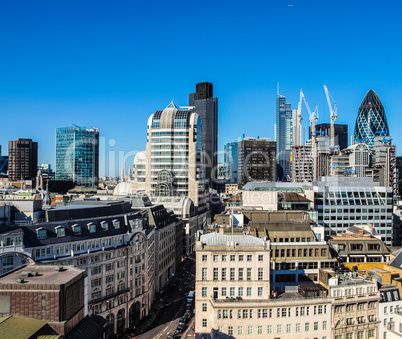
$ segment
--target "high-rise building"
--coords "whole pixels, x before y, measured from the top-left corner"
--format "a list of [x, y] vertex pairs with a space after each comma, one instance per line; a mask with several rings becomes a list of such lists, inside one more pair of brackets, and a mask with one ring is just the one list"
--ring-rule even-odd
[[277, 177], [279, 181], [288, 181], [290, 178], [290, 158], [292, 142], [292, 115], [291, 104], [286, 103], [286, 97], [278, 94], [276, 104], [276, 154], [277, 162], [278, 166]]
[[238, 179], [238, 143], [236, 142], [229, 142], [225, 144], [224, 149], [224, 157], [225, 175], [226, 179], [229, 179], [231, 183], [237, 183]]
[[200, 116], [190, 110], [179, 110], [172, 101], [164, 110], [160, 110], [151, 115], [148, 121], [148, 134], [146, 149], [146, 158], [149, 159], [150, 166], [146, 166], [145, 186], [147, 191], [153, 196], [174, 196], [189, 197], [195, 205], [199, 208], [206, 205], [206, 182], [201, 161], [202, 145], [202, 125]]
[[377, 135], [389, 136], [389, 130], [386, 117], [384, 108], [377, 94], [373, 90], [369, 90], [366, 94], [364, 98], [358, 111], [358, 115], [356, 121], [354, 135], [354, 142], [366, 141], [371, 150], [374, 146], [374, 137]]
[[276, 172], [276, 143], [267, 138], [256, 139], [252, 138], [246, 138], [238, 143], [238, 183], [242, 186], [248, 182], [253, 181], [275, 181], [277, 175]]
[[291, 177], [293, 182], [313, 182], [313, 166], [312, 145], [310, 144], [303, 145], [293, 146], [292, 145], [291, 168]]
[[74, 126], [75, 127], [56, 128], [56, 180], [66, 180], [73, 181], [76, 185], [81, 186], [93, 187], [98, 185], [99, 171], [99, 129], [95, 128], [89, 129], [89, 128]]
[[3, 174], [6, 174], [8, 170], [8, 156], [2, 156], [1, 149], [1, 144], [0, 146], [0, 176], [3, 172]]
[[14, 141], [9, 141], [8, 176], [9, 180], [14, 181], [26, 179], [30, 179], [35, 178], [37, 173], [38, 147], [38, 143], [31, 140], [33, 139], [23, 139], [19, 138]]
[[[334, 124], [335, 134], [334, 144], [339, 146], [341, 148], [339, 149], [344, 149], [348, 147], [348, 125], [344, 124]], [[315, 130], [316, 132], [320, 132], [320, 135], [325, 136], [330, 136], [331, 134], [331, 124], [329, 123], [323, 123], [315, 125]], [[310, 126], [309, 136], [310, 140], [312, 137], [311, 132], [311, 128]]]
[[189, 94], [189, 106], [194, 106], [194, 112], [198, 114], [201, 119], [202, 125], [202, 163], [203, 161], [205, 175], [209, 182], [209, 186], [213, 188], [216, 187], [215, 183], [217, 176], [217, 168], [218, 160], [217, 162], [218, 140], [218, 98], [213, 97], [213, 84], [208, 82], [202, 82], [197, 84], [196, 85], [196, 92]]

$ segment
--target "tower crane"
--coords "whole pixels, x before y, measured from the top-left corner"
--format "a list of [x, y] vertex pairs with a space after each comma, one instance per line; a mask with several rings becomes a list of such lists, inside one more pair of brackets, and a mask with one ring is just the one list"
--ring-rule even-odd
[[[303, 98], [303, 99], [309, 114], [309, 119], [311, 128], [311, 132], [313, 136], [315, 133], [315, 126], [317, 121], [319, 117], [318, 108], [318, 106], [316, 106], [314, 111], [312, 113], [311, 111], [304, 95], [301, 90], [300, 96]], [[300, 101], [301, 103], [301, 98]]]
[[[330, 129], [331, 129], [330, 134], [330, 146], [334, 146], [335, 140], [335, 130], [334, 123], [336, 120], [338, 116], [337, 111], [337, 105], [335, 102], [335, 101], [330, 94], [326, 86], [324, 84], [324, 88], [326, 96], [326, 97], [330, 112], [330, 118], [331, 122]], [[332, 106], [330, 98], [331, 98], [334, 103], [334, 107], [332, 109]]]

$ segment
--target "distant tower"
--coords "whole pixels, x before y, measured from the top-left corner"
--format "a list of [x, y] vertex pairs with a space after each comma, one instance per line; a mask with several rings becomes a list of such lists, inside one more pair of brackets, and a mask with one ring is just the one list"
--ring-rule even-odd
[[124, 182], [125, 181], [124, 168], [123, 166], [121, 169], [121, 182]]
[[286, 97], [277, 93], [276, 110], [276, 154], [278, 169], [277, 173], [277, 177], [279, 181], [287, 181], [290, 176], [290, 158], [292, 142], [292, 113], [291, 104], [286, 103]]
[[374, 90], [369, 90], [365, 96], [358, 111], [358, 115], [356, 121], [354, 135], [354, 139], [356, 143], [360, 140], [366, 140], [367, 144], [371, 150], [374, 146], [374, 138], [376, 135], [389, 136], [389, 130], [385, 114], [384, 108], [378, 96]]
[[202, 82], [197, 84], [196, 85], [196, 92], [189, 94], [189, 106], [194, 106], [194, 112], [198, 114], [201, 119], [202, 125], [202, 150], [203, 154], [202, 159], [203, 162], [205, 175], [208, 180], [210, 187], [215, 188], [215, 180], [217, 176], [217, 162], [218, 140], [218, 98], [213, 97], [213, 84], [208, 82]]
[[14, 141], [9, 141], [8, 176], [9, 180], [14, 181], [25, 179], [35, 179], [37, 172], [38, 146], [38, 142], [34, 142], [30, 139], [21, 139], [19, 138]]
[[128, 170], [128, 181], [131, 181], [132, 177], [131, 165]]

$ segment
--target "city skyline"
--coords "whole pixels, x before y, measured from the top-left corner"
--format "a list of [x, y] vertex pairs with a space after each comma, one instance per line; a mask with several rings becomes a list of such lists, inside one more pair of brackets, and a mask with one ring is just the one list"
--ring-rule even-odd
[[[196, 83], [207, 81], [214, 84], [214, 93], [219, 99], [219, 133], [218, 150], [223, 151], [224, 144], [243, 136], [274, 138], [276, 84], [280, 82], [280, 92], [296, 109], [301, 87], [311, 107], [319, 106], [320, 117], [317, 123], [329, 123], [329, 112], [323, 88], [325, 83], [338, 106], [338, 123], [348, 124], [350, 138], [361, 102], [368, 90], [373, 89], [378, 95], [384, 107], [397, 153], [401, 154], [401, 130], [398, 126], [399, 96], [402, 86], [398, 81], [400, 77], [398, 35], [401, 24], [397, 17], [401, 4], [394, 1], [381, 5], [373, 1], [351, 4], [345, 1], [329, 4], [311, 1], [301, 3], [294, 0], [290, 8], [287, 2], [266, 3], [260, 2], [246, 8], [236, 1], [232, 6], [205, 2], [203, 8], [178, 2], [171, 4], [159, 3], [157, 11], [152, 4], [122, 2], [117, 5], [108, 2], [66, 3], [45, 2], [40, 4], [5, 2], [0, 3], [0, 29], [5, 33], [2, 46], [8, 53], [0, 53], [0, 107], [8, 125], [0, 137], [3, 155], [7, 154], [8, 141], [18, 138], [30, 138], [38, 142], [39, 152], [38, 163], [50, 163], [55, 167], [55, 129], [73, 124], [99, 128], [101, 137], [106, 139], [105, 154], [146, 150], [146, 121], [151, 113], [173, 100], [179, 106], [185, 106]], [[180, 21], [185, 16], [205, 26], [205, 34], [195, 36], [195, 29], [183, 30]], [[303, 105], [303, 128], [308, 136], [308, 116]], [[165, 21], [169, 15], [176, 16], [177, 20]], [[369, 18], [376, 12], [376, 23]], [[207, 47], [199, 48], [192, 52], [194, 45]], [[244, 121], [244, 115], [254, 116]], [[132, 164], [134, 153], [128, 161]], [[371, 48], [373, 39], [377, 44]]]

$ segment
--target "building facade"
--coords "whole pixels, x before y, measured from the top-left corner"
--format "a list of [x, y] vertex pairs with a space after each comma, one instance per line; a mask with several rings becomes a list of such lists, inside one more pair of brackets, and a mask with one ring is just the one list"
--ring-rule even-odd
[[35, 178], [37, 173], [38, 157], [38, 143], [34, 142], [30, 139], [25, 139], [19, 138], [14, 141], [9, 141], [8, 171], [8, 177], [10, 181], [15, 181], [27, 179], [31, 179]]
[[225, 144], [224, 149], [224, 157], [225, 175], [226, 179], [228, 179], [230, 183], [236, 184], [238, 181], [238, 143], [236, 142], [230, 142]]
[[207, 182], [204, 176], [204, 172], [201, 159], [202, 151], [202, 126], [201, 119], [198, 115], [189, 110], [179, 110], [172, 101], [163, 111], [158, 111], [151, 115], [148, 121], [148, 133], [146, 151], [146, 158], [150, 160], [150, 166], [146, 166], [145, 184], [147, 193], [148, 192], [153, 196], [166, 196], [189, 197], [200, 211], [207, 205]]
[[189, 94], [189, 106], [194, 107], [193, 110], [200, 117], [202, 124], [202, 149], [203, 151], [202, 160], [204, 167], [204, 172], [210, 187], [215, 188], [215, 182], [217, 178], [218, 152], [218, 98], [213, 96], [213, 84], [208, 82], [202, 82], [197, 84], [196, 85], [196, 92]]
[[331, 230], [337, 233], [343, 233], [348, 228], [355, 225], [368, 224], [373, 225], [376, 232], [387, 245], [391, 245], [392, 241], [393, 231], [392, 188], [381, 186], [371, 178], [347, 177], [322, 177], [321, 181], [313, 182], [313, 186], [315, 197], [314, 205], [318, 210], [318, 223], [324, 226], [327, 230]]
[[96, 128], [90, 129], [83, 127], [75, 127], [56, 128], [56, 180], [72, 180], [76, 185], [81, 186], [93, 187], [98, 185], [99, 171], [99, 129]]
[[256, 139], [252, 138], [246, 138], [243, 140], [238, 142], [238, 183], [242, 186], [251, 181], [261, 181], [265, 180], [272, 181], [276, 181], [276, 143], [267, 138]]
[[[348, 131], [348, 125], [344, 124], [336, 124], [335, 122], [334, 127], [334, 137], [335, 137], [334, 141], [334, 145], [335, 145], [339, 146], [341, 150], [347, 148], [349, 144]], [[320, 133], [320, 135], [329, 136], [330, 138], [331, 132], [331, 124], [329, 123], [323, 123], [315, 125], [315, 131]], [[311, 140], [312, 136], [311, 132], [311, 127], [310, 126], [309, 133], [309, 137]]]
[[291, 147], [292, 151], [291, 156], [291, 178], [293, 182], [313, 182], [313, 163], [312, 148], [311, 144], [305, 144], [307, 145], [293, 146]]

